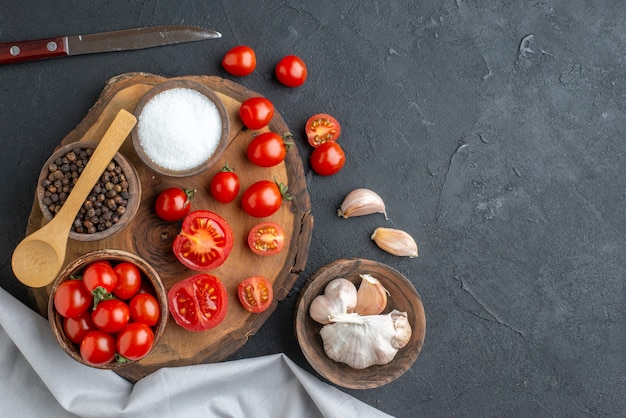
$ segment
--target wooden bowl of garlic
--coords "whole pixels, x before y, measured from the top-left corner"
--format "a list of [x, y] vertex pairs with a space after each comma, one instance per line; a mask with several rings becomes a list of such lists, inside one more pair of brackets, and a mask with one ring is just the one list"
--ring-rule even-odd
[[390, 383], [408, 370], [418, 357], [424, 341], [426, 326], [425, 312], [419, 295], [409, 280], [398, 271], [384, 264], [370, 260], [354, 258], [337, 260], [321, 268], [311, 276], [300, 294], [295, 319], [296, 336], [307, 361], [322, 377], [339, 386], [352, 389], [370, 389]]

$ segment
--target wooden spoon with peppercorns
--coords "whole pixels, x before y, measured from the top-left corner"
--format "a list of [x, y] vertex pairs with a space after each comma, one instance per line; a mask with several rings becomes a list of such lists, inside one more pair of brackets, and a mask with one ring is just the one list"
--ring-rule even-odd
[[30, 287], [42, 287], [47, 285], [55, 279], [64, 262], [68, 238], [71, 226], [81, 206], [96, 182], [130, 133], [137, 121], [133, 114], [121, 109], [101, 140], [61, 209], [49, 223], [25, 238], [14, 250], [12, 258], [12, 269], [19, 281]]

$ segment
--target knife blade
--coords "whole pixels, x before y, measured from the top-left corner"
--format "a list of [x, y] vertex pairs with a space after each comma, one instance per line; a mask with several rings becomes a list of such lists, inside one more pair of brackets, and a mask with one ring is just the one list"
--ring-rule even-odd
[[82, 35], [65, 36], [43, 39], [0, 43], [0, 64], [8, 64], [57, 57], [96, 53], [140, 49], [155, 47], [174, 44], [220, 38], [221, 34], [215, 31], [187, 25], [166, 25], [162, 26], [146, 27]]

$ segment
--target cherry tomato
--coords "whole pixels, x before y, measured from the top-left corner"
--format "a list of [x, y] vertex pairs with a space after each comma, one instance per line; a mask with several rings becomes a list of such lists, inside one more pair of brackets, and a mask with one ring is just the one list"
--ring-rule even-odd
[[238, 292], [239, 300], [246, 310], [253, 313], [260, 313], [268, 309], [272, 302], [273, 298], [273, 288], [271, 283], [265, 278], [261, 276], [254, 276], [246, 279], [238, 285]]
[[228, 203], [233, 201], [238, 196], [240, 189], [240, 182], [239, 178], [232, 168], [231, 169], [226, 162], [224, 167], [220, 171], [215, 174], [210, 183], [210, 191], [212, 196], [221, 203]]
[[121, 262], [114, 267], [114, 270], [117, 276], [117, 283], [116, 287], [113, 291], [114, 295], [121, 299], [127, 300], [134, 296], [138, 291], [141, 285], [141, 273], [137, 267], [137, 266], [129, 262]]
[[146, 356], [150, 351], [154, 343], [154, 333], [148, 325], [140, 322], [134, 322], [129, 324], [123, 329], [119, 333], [117, 337], [116, 344], [117, 351], [120, 355], [129, 360], [138, 360]]
[[172, 222], [183, 219], [189, 212], [191, 207], [191, 202], [193, 199], [195, 194], [195, 190], [187, 189], [183, 189], [175, 187], [171, 187], [160, 192], [156, 199], [155, 208], [156, 213], [161, 219]]
[[222, 65], [227, 72], [232, 75], [242, 77], [250, 74], [256, 69], [256, 56], [254, 50], [247, 46], [240, 45], [229, 50], [225, 55], [222, 61]]
[[63, 329], [64, 333], [69, 340], [77, 344], [80, 344], [88, 332], [92, 331], [97, 329], [91, 318], [91, 312], [86, 311], [76, 316], [64, 318], [63, 323]]
[[251, 216], [260, 218], [269, 216], [277, 212], [281, 205], [283, 200], [291, 200], [291, 196], [287, 194], [287, 186], [266, 180], [262, 180], [253, 184], [247, 188], [242, 197], [242, 206], [245, 212]]
[[225, 287], [217, 277], [205, 273], [192, 276], [174, 285], [168, 293], [168, 307], [175, 321], [184, 328], [191, 331], [203, 331], [217, 326], [225, 318], [228, 305], [228, 295]]
[[114, 338], [111, 334], [98, 330], [88, 332], [81, 343], [80, 348], [81, 357], [88, 363], [95, 366], [99, 366], [109, 363], [114, 360], [115, 356], [116, 343]]
[[224, 219], [215, 213], [204, 210], [197, 210], [189, 214], [182, 223], [181, 230], [173, 242], [173, 252], [181, 263], [191, 269], [200, 271], [213, 269], [224, 263], [231, 251], [233, 244], [233, 236], [231, 227]]
[[269, 124], [274, 114], [274, 106], [269, 100], [263, 97], [253, 97], [244, 101], [240, 106], [239, 113], [241, 120], [248, 129], [260, 129]]
[[130, 318], [130, 311], [128, 305], [124, 302], [118, 299], [107, 299], [99, 302], [92, 312], [92, 318], [93, 322], [98, 329], [110, 333], [116, 333], [122, 330], [127, 324]]
[[[249, 144], [247, 148], [247, 156], [250, 161], [256, 165], [262, 167], [271, 167], [277, 165], [283, 161], [287, 153], [288, 147], [293, 143], [288, 139], [291, 138], [291, 134], [287, 134], [283, 137], [274, 132], [265, 132], [255, 137]], [[285, 138], [288, 138], [286, 142]]]
[[335, 174], [341, 170], [345, 163], [345, 154], [340, 145], [335, 142], [326, 142], [316, 147], [311, 155], [310, 160], [311, 165], [314, 171], [320, 175], [327, 176]]
[[160, 317], [160, 308], [159, 303], [155, 297], [147, 293], [142, 293], [134, 296], [129, 303], [130, 316], [133, 321], [145, 323], [150, 326], [154, 326], [157, 324]]
[[70, 279], [60, 284], [55, 292], [54, 299], [54, 307], [59, 314], [64, 317], [74, 317], [88, 310], [93, 303], [93, 297], [89, 290], [84, 285], [83, 280], [78, 280]]
[[140, 287], [137, 293], [140, 294], [146, 293], [155, 296], [155, 290], [153, 286], [150, 282], [144, 280], [143, 279]]
[[306, 81], [307, 75], [307, 67], [303, 60], [297, 56], [293, 55], [287, 55], [280, 60], [276, 66], [275, 73], [279, 82], [288, 87], [297, 87], [301, 85]]
[[256, 254], [264, 256], [270, 256], [278, 253], [283, 249], [285, 241], [285, 236], [283, 228], [278, 224], [274, 222], [262, 222], [253, 227], [248, 234], [248, 244], [250, 249]]
[[117, 275], [111, 265], [108, 261], [96, 261], [89, 264], [83, 271], [83, 279], [84, 285], [90, 292], [94, 292], [99, 286], [106, 292], [112, 293], [117, 285]]
[[332, 116], [324, 113], [320, 113], [309, 118], [305, 126], [305, 131], [308, 141], [311, 146], [316, 147], [325, 142], [336, 141], [340, 135], [341, 129], [339, 122]]

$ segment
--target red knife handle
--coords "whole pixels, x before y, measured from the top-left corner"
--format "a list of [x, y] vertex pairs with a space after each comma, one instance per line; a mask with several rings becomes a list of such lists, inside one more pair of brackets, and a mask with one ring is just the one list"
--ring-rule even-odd
[[0, 64], [20, 63], [19, 62], [69, 55], [68, 54], [65, 36], [54, 38], [26, 41], [10, 42], [0, 43]]

